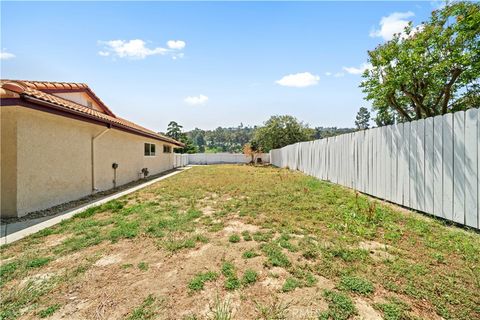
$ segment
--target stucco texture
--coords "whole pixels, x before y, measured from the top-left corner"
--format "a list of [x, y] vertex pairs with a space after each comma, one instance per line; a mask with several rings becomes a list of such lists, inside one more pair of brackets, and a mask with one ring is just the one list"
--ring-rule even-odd
[[[103, 126], [22, 107], [2, 107], [2, 216], [21, 216], [33, 211], [44, 209], [91, 194], [93, 185], [99, 191], [113, 188], [114, 171], [112, 167], [113, 162], [118, 163], [116, 186], [140, 179], [141, 168], [148, 168], [150, 174], [156, 174], [173, 168], [173, 153], [163, 154], [164, 142], [114, 129], [109, 129], [94, 141], [94, 181], [92, 181], [92, 138], [108, 129]], [[144, 146], [146, 142], [156, 144], [156, 156], [144, 156]]]

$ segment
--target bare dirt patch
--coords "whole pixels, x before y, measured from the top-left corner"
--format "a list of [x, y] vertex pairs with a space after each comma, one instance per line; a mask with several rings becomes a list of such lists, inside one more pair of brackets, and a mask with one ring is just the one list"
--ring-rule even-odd
[[355, 318], [355, 319], [360, 320], [381, 320], [383, 319], [381, 315], [367, 302], [361, 298], [357, 298], [353, 301], [355, 302], [355, 306], [358, 312], [358, 314]]
[[364, 241], [359, 243], [359, 248], [369, 251], [370, 255], [373, 259], [378, 261], [387, 260], [391, 260], [395, 258], [395, 256], [387, 251], [392, 248], [391, 246], [374, 241]]
[[117, 264], [121, 262], [122, 260], [122, 258], [120, 254], [116, 254], [112, 255], [106, 256], [98, 260], [97, 261], [94, 265], [94, 266], [99, 267], [104, 267], [113, 264]]
[[240, 233], [245, 231], [253, 233], [259, 231], [260, 229], [258, 226], [250, 224], [246, 224], [241, 221], [237, 220], [233, 220], [228, 222], [226, 226], [223, 230], [227, 233]]

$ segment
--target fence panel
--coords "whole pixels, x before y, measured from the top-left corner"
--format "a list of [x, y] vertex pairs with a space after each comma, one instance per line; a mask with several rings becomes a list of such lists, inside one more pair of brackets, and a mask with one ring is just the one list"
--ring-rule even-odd
[[471, 109], [465, 112], [461, 111], [451, 114], [341, 135], [309, 142], [298, 143], [270, 151], [269, 155], [272, 164], [279, 167], [288, 167], [293, 170], [299, 170], [317, 178], [337, 183], [392, 202], [475, 228], [480, 228], [480, 110]]
[[454, 160], [453, 165], [454, 163], [453, 199], [454, 207], [453, 216], [453, 220], [458, 223], [465, 223], [465, 173], [465, 114], [463, 110], [454, 114]]
[[442, 216], [446, 219], [451, 220], [453, 219], [453, 118], [452, 114], [448, 114], [443, 116], [442, 138], [443, 138], [443, 187], [443, 212]]
[[476, 109], [469, 109], [465, 115], [465, 193], [465, 201], [466, 225], [476, 228], [480, 228], [478, 218], [475, 213], [480, 211], [478, 207], [480, 199], [477, 199], [479, 192], [479, 170], [477, 164], [480, 160], [478, 156], [480, 139], [478, 136], [480, 134], [479, 121], [480, 112]]

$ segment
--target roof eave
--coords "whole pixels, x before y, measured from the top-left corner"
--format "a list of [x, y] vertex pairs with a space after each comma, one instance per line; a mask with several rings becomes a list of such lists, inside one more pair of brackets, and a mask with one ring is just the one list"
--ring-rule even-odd
[[33, 97], [24, 94], [20, 94], [20, 99], [24, 100], [31, 103], [46, 106], [53, 109], [74, 115], [81, 118], [90, 119], [102, 123], [106, 124], [113, 128], [118, 128], [128, 132], [134, 133], [143, 136], [150, 137], [150, 138], [175, 145], [181, 148], [185, 146], [184, 144], [180, 142], [173, 139], [166, 139], [147, 132], [141, 131], [131, 127], [125, 126], [121, 124], [105, 119], [100, 118], [78, 111], [63, 107], [56, 104]]

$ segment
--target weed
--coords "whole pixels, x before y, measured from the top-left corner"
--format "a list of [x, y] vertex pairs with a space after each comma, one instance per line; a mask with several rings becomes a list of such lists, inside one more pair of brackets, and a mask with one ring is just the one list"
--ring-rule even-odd
[[225, 289], [230, 290], [235, 290], [239, 288], [240, 288], [241, 283], [240, 282], [236, 276], [229, 276], [225, 281]]
[[127, 264], [122, 264], [121, 267], [123, 269], [127, 269], [133, 267], [133, 264], [129, 263]]
[[95, 207], [91, 207], [86, 210], [75, 215], [74, 218], [83, 219], [83, 218], [87, 218], [92, 216], [96, 213], [102, 211], [102, 206], [93, 206]]
[[283, 286], [282, 287], [282, 291], [284, 292], [288, 292], [293, 290], [301, 286], [300, 281], [297, 279], [292, 277], [288, 277], [290, 278], [287, 278]]
[[240, 287], [240, 282], [236, 276], [235, 272], [235, 268], [233, 264], [230, 262], [224, 262], [221, 269], [222, 273], [226, 278], [225, 283], [225, 288], [228, 290], [234, 290]]
[[256, 282], [258, 278], [258, 274], [253, 270], [249, 269], [247, 269], [243, 275], [242, 280], [242, 284], [244, 285], [248, 285], [252, 284]]
[[250, 233], [248, 232], [250, 231], [244, 231], [242, 232], [242, 236], [245, 242], [246, 241], [251, 241], [252, 239], [252, 237]]
[[318, 258], [319, 254], [318, 253], [315, 249], [311, 248], [307, 248], [302, 254], [302, 256], [306, 259], [310, 260], [314, 260]]
[[54, 249], [54, 252], [59, 254], [61, 253], [66, 254], [70, 253], [92, 246], [96, 245], [102, 242], [104, 238], [102, 236], [97, 230], [91, 230], [80, 236], [75, 236], [68, 239], [64, 241], [61, 245]]
[[165, 236], [165, 232], [159, 227], [155, 225], [151, 225], [146, 228], [146, 233], [147, 233], [152, 236], [158, 238], [162, 238]]
[[357, 312], [353, 303], [351, 299], [346, 295], [335, 291], [325, 290], [324, 293], [324, 297], [328, 303], [328, 310], [319, 314], [319, 319], [324, 320], [328, 319], [339, 320], [347, 320]]
[[52, 258], [44, 257], [38, 257], [40, 258], [35, 258], [27, 262], [26, 266], [28, 267], [26, 268], [37, 268], [41, 267], [45, 265], [52, 260], [50, 259]]
[[256, 252], [252, 250], [248, 250], [244, 252], [243, 252], [242, 256], [244, 259], [248, 259], [253, 258], [259, 255]]
[[384, 303], [380, 303], [374, 304], [374, 307], [382, 312], [385, 320], [400, 320], [405, 318], [406, 312], [411, 308], [407, 304], [400, 300], [396, 298], [390, 297], [388, 302]]
[[208, 315], [208, 319], [211, 320], [231, 320], [232, 318], [232, 310], [229, 299], [221, 300], [217, 295], [212, 306], [210, 306], [210, 314]]
[[373, 284], [369, 281], [366, 279], [358, 277], [352, 276], [343, 276], [341, 279], [340, 283], [339, 288], [343, 290], [346, 290], [358, 293], [365, 295], [372, 293], [373, 293], [374, 289]]
[[139, 269], [143, 271], [147, 271], [149, 267], [147, 263], [145, 262], [139, 262], [141, 263], [137, 263], [139, 264], [137, 265]]
[[40, 318], [44, 318], [48, 317], [52, 315], [58, 310], [60, 309], [61, 305], [59, 304], [55, 304], [48, 307], [47, 308], [40, 311], [39, 311], [38, 315]]
[[189, 248], [193, 248], [195, 247], [197, 242], [201, 242], [204, 243], [208, 242], [208, 238], [202, 235], [197, 234], [188, 238], [179, 238], [181, 239], [170, 238], [162, 242], [164, 248], [169, 251], [174, 252], [175, 252], [182, 249]]
[[117, 220], [115, 229], [111, 230], [109, 237], [112, 242], [116, 242], [120, 239], [125, 238], [133, 238], [137, 236], [138, 232], [139, 222], [135, 221], [130, 222], [121, 220]]
[[273, 237], [273, 233], [271, 232], [262, 232], [258, 231], [253, 234], [253, 239], [258, 242], [269, 242]]
[[290, 303], [284, 303], [275, 298], [275, 302], [265, 305], [255, 301], [255, 305], [258, 316], [258, 319], [267, 320], [287, 320], [287, 313], [289, 306], [290, 308]]
[[347, 262], [360, 261], [365, 261], [368, 257], [368, 251], [363, 249], [352, 249], [341, 248], [337, 249], [332, 249], [328, 252], [334, 257], [338, 257]]
[[214, 281], [218, 278], [218, 274], [215, 272], [209, 271], [207, 272], [198, 274], [189, 282], [188, 287], [190, 290], [195, 291], [203, 290], [204, 286], [204, 284], [208, 281]]
[[235, 275], [235, 269], [234, 265], [230, 262], [224, 262], [221, 269], [224, 276], [228, 278], [229, 277], [234, 277]]
[[237, 243], [240, 242], [241, 239], [239, 235], [237, 234], [232, 234], [231, 236], [230, 234], [229, 241], [229, 242], [233, 243]]
[[267, 244], [262, 247], [262, 250], [266, 255], [268, 259], [266, 264], [269, 266], [287, 267], [291, 265], [291, 264], [286, 255], [282, 252], [280, 248], [274, 244]]
[[4, 284], [3, 283], [7, 282], [10, 280], [17, 269], [18, 267], [18, 262], [13, 261], [0, 266], [0, 286]]
[[141, 320], [154, 319], [158, 314], [158, 310], [160, 306], [158, 300], [151, 293], [142, 303], [139, 307], [135, 308], [131, 313], [126, 319], [127, 320]]

